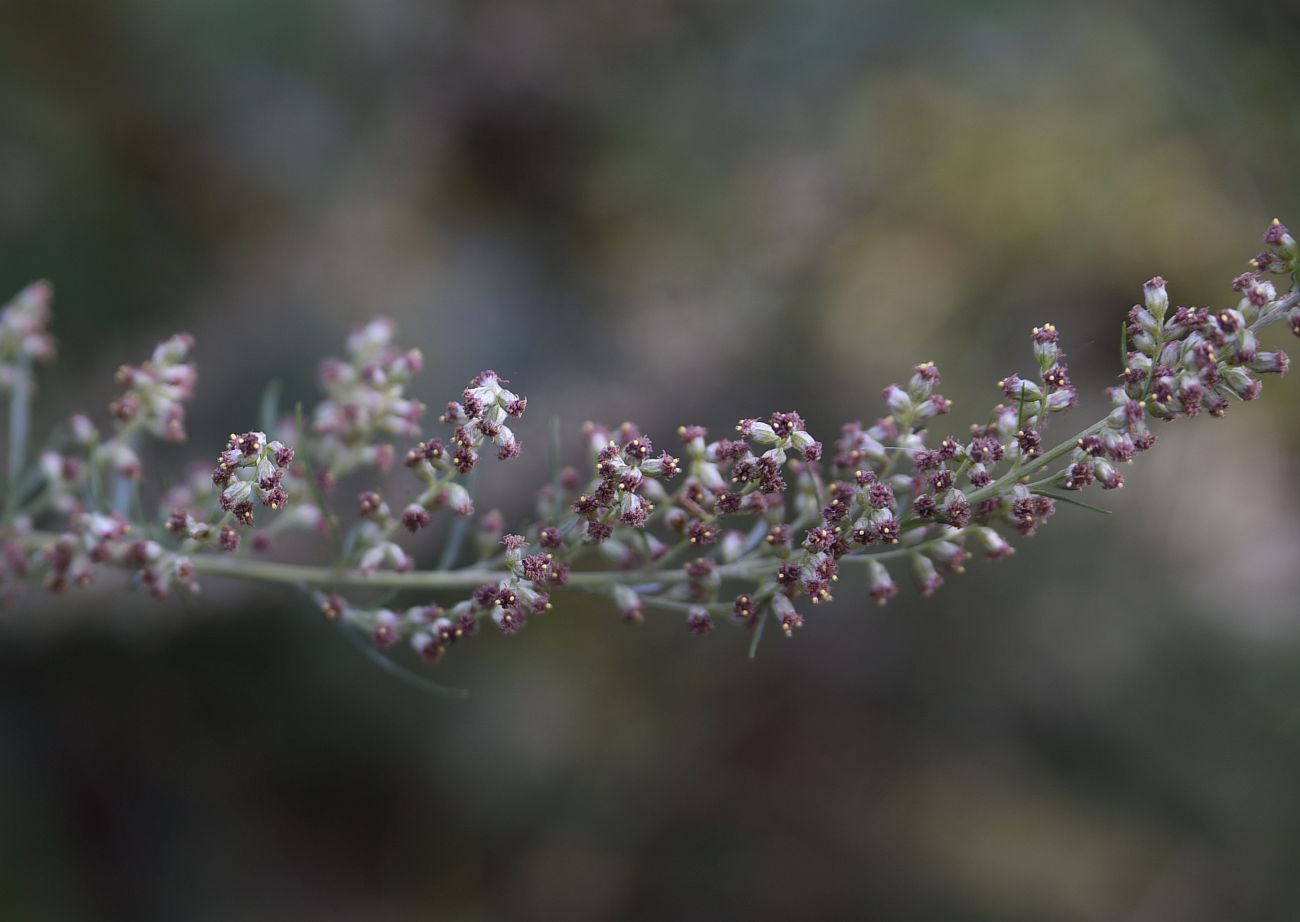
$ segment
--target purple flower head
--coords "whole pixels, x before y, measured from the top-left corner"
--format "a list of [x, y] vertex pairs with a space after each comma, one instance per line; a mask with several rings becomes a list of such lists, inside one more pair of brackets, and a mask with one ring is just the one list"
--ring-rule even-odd
[[687, 627], [689, 632], [694, 635], [700, 636], [711, 632], [714, 628], [712, 617], [706, 609], [697, 608], [690, 611], [687, 618]]
[[944, 581], [935, 568], [933, 563], [929, 558], [919, 554], [913, 554], [912, 559], [914, 576], [923, 596], [929, 597], [942, 586]]
[[704, 545], [716, 543], [721, 534], [721, 530], [715, 523], [693, 520], [687, 527], [687, 535], [691, 544]]
[[1068, 374], [1067, 366], [1062, 365], [1056, 365], [1046, 371], [1043, 376], [1043, 380], [1050, 391], [1055, 391], [1070, 388], [1071, 384]]
[[801, 416], [796, 412], [776, 412], [771, 415], [769, 423], [772, 430], [779, 439], [787, 439], [792, 437], [795, 431], [804, 429], [805, 425]]
[[371, 490], [362, 492], [358, 496], [358, 515], [363, 518], [370, 518], [387, 514], [387, 508], [381, 496], [378, 492]]
[[510, 635], [516, 634], [526, 626], [527, 618], [520, 608], [497, 608], [491, 616], [503, 634]]
[[388, 610], [375, 611], [372, 638], [375, 645], [383, 650], [392, 646], [401, 638], [399, 617], [393, 612]]
[[1287, 227], [1275, 218], [1271, 223], [1264, 236], [1265, 243], [1271, 247], [1286, 248], [1295, 248], [1295, 241], [1291, 236]]
[[967, 449], [967, 455], [973, 462], [982, 463], [995, 463], [1001, 460], [1003, 456], [1003, 446], [997, 439], [987, 436], [981, 436], [973, 439]]
[[944, 520], [950, 525], [957, 528], [964, 528], [971, 520], [971, 510], [964, 494], [957, 490], [951, 490], [946, 497], [941, 510]]
[[412, 503], [405, 508], [402, 515], [402, 521], [405, 528], [412, 533], [418, 532], [430, 524], [431, 518], [429, 511], [420, 505]]
[[940, 394], [933, 394], [922, 406], [921, 411], [919, 415], [923, 418], [946, 415], [950, 413], [952, 408], [952, 402]]
[[940, 373], [938, 367], [933, 362], [925, 362], [914, 366], [914, 372], [908, 386], [909, 395], [915, 400], [924, 400], [930, 396], [934, 387], [940, 383]]
[[645, 436], [639, 436], [624, 444], [623, 453], [630, 462], [639, 462], [644, 461], [651, 455], [653, 448], [651, 440]]
[[820, 525], [809, 530], [805, 539], [805, 545], [817, 551], [828, 551], [835, 543], [838, 537], [835, 529], [825, 525]]
[[714, 573], [715, 566], [712, 560], [701, 557], [684, 564], [684, 569], [689, 578], [693, 581], [697, 581], [706, 579]]
[[1033, 459], [1041, 455], [1042, 440], [1041, 435], [1036, 429], [1026, 428], [1016, 431], [1016, 440], [1022, 454], [1026, 458]]
[[897, 594], [897, 587], [885, 566], [878, 561], [868, 561], [867, 582], [869, 596], [879, 605], [883, 605], [891, 598]]
[[932, 494], [922, 494], [915, 497], [913, 504], [913, 513], [917, 518], [927, 519], [933, 517], [937, 511], [937, 502]]
[[521, 535], [515, 534], [507, 534], [501, 538], [500, 543], [510, 552], [519, 551], [527, 546], [527, 539]]

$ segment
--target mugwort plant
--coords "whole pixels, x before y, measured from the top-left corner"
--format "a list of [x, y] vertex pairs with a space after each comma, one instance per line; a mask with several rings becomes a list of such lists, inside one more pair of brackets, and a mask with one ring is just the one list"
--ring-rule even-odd
[[[1057, 329], [1049, 323], [1032, 329], [1033, 371], [1000, 380], [1001, 400], [982, 421], [959, 433], [945, 424], [952, 410], [933, 363], [916, 364], [906, 382], [885, 387], [883, 417], [844, 425], [835, 441], [823, 445], [794, 410], [740, 420], [734, 431], [716, 439], [698, 425], [682, 425], [670, 440], [655, 440], [630, 422], [613, 429], [589, 423], [582, 430], [587, 464], [558, 470], [539, 491], [533, 520], [508, 532], [499, 513], [476, 515], [466, 479], [485, 458], [508, 463], [522, 452], [517, 430], [529, 404], [500, 374], [483, 370], [438, 417], [437, 435], [428, 433], [424, 406], [406, 392], [422, 365], [420, 352], [396, 347], [394, 324], [377, 318], [350, 334], [345, 357], [324, 360], [318, 374], [325, 397], [311, 410], [280, 419], [271, 390], [256, 429], [232, 432], [211, 463], [168, 490], [152, 516], [140, 507], [141, 440], [184, 440], [185, 408], [196, 385], [193, 338], [181, 333], [158, 345], [145, 362], [118, 370], [120, 392], [101, 423], [75, 414], [33, 459], [28, 452], [34, 369], [54, 358], [50, 285], [40, 281], [25, 288], [0, 312], [0, 390], [8, 399], [3, 519], [0, 525], [0, 597], [12, 603], [28, 582], [56, 591], [85, 587], [110, 570], [159, 598], [198, 591], [200, 578], [212, 576], [290, 584], [310, 596], [327, 619], [367, 633], [379, 649], [405, 643], [430, 664], [488, 627], [513, 635], [552, 609], [552, 596], [565, 589], [603, 595], [626, 621], [639, 622], [650, 608], [677, 612], [690, 634], [708, 634], [719, 621], [733, 621], [752, 633], [751, 655], [769, 621], [788, 637], [800, 630], [811, 608], [830, 601], [839, 577], [855, 572], [874, 601], [887, 603], [905, 571], [928, 596], [976, 553], [998, 560], [1013, 553], [1012, 540], [1033, 534], [1085, 488], [1121, 488], [1124, 466], [1156, 443], [1156, 422], [1225, 413], [1233, 401], [1258, 399], [1263, 375], [1287, 372], [1287, 354], [1260, 346], [1260, 332], [1281, 321], [1300, 337], [1297, 242], [1276, 219], [1264, 234], [1267, 246], [1232, 283], [1236, 303], [1220, 310], [1172, 305], [1164, 279], [1149, 280], [1123, 326], [1124, 366], [1111, 388], [1107, 415], [1054, 445], [1045, 438], [1050, 423], [1078, 403]], [[317, 566], [276, 562], [274, 548], [293, 532], [319, 532], [332, 547], [332, 560]], [[426, 529], [442, 510], [455, 517], [435, 566], [422, 566], [403, 545], [402, 536]], [[373, 480], [399, 463], [405, 468], [411, 502], [390, 504]], [[475, 564], [457, 567], [470, 535], [483, 551]]]

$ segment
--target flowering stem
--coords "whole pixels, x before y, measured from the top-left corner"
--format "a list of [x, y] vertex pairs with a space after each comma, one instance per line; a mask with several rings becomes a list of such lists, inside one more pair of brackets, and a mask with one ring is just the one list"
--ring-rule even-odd
[[[931, 362], [917, 365], [907, 386], [891, 385], [882, 393], [889, 413], [870, 426], [851, 421], [826, 456], [795, 411], [739, 421], [740, 438], [708, 442], [702, 426], [678, 428], [688, 468], [628, 422], [614, 431], [589, 423], [583, 430], [597, 473], [584, 490], [576, 470], [561, 467], [558, 421], [550, 422], [550, 482], [538, 492], [538, 523], [508, 535], [498, 514], [478, 525], [476, 561], [455, 570], [474, 507], [466, 482], [484, 450], [509, 461], [521, 451], [512, 427], [528, 405], [494, 371], [481, 372], [439, 418], [454, 429], [450, 444], [430, 437], [405, 453], [405, 465], [423, 484], [419, 496], [396, 514], [373, 488], [358, 495], [358, 519], [343, 536], [326, 494], [343, 476], [367, 466], [386, 471], [395, 454], [385, 435], [419, 437], [424, 405], [405, 396], [404, 386], [423, 361], [417, 351], [392, 347], [392, 324], [380, 319], [352, 332], [348, 360], [327, 359], [320, 377], [328, 395], [313, 411], [310, 435], [300, 404], [294, 415], [293, 437], [302, 452], [260, 431], [231, 436], [210, 476], [169, 492], [165, 536], [124, 489], [140, 472], [134, 442], [145, 432], [183, 438], [183, 407], [194, 382], [187, 335], [161, 343], [149, 362], [118, 372], [128, 392], [111, 406], [117, 433], [103, 442], [88, 418], [74, 417], [72, 454], [45, 453], [34, 471], [46, 490], [35, 513], [0, 531], [0, 591], [11, 575], [41, 579], [54, 591], [87, 584], [95, 568], [115, 566], [161, 599], [175, 587], [197, 592], [196, 574], [294, 586], [311, 596], [327, 619], [368, 631], [379, 650], [404, 640], [428, 663], [488, 622], [510, 635], [551, 607], [551, 594], [565, 587], [611, 598], [630, 622], [649, 607], [684, 613], [691, 634], [706, 634], [719, 614], [751, 630], [751, 658], [771, 618], [788, 637], [805, 622], [794, 602], [826, 603], [843, 566], [858, 570], [872, 599], [881, 604], [898, 592], [885, 563], [902, 561], [926, 596], [943, 584], [938, 568], [959, 574], [975, 548], [994, 560], [1013, 552], [1002, 532], [1010, 526], [1027, 538], [1054, 512], [1056, 501], [1097, 509], [1068, 495], [1095, 482], [1110, 490], [1124, 483], [1115, 467], [1155, 444], [1148, 420], [1224, 414], [1232, 399], [1254, 400], [1263, 386], [1257, 375], [1286, 373], [1286, 353], [1260, 350], [1254, 334], [1284, 318], [1300, 336], [1300, 291], [1281, 296], [1261, 272], [1295, 274], [1300, 248], [1277, 221], [1251, 271], [1233, 280], [1239, 305], [1215, 314], [1206, 308], [1170, 308], [1163, 278], [1143, 285], [1145, 304], [1132, 308], [1122, 338], [1123, 384], [1106, 390], [1112, 405], [1101, 419], [1049, 449], [1042, 444], [1049, 417], [1078, 404], [1053, 324], [1032, 329], [1038, 383], [1013, 374], [998, 383], [1006, 398], [966, 442], [950, 435], [927, 447], [933, 418], [948, 414], [953, 403], [935, 391], [940, 372]], [[312, 501], [255, 537], [254, 550], [265, 550], [279, 525], [321, 528], [335, 543], [333, 562], [305, 566], [238, 554], [238, 526], [253, 527], [255, 502], [279, 512], [304, 482]], [[10, 523], [21, 505], [31, 387], [28, 362], [0, 368], [11, 385], [5, 514]], [[440, 506], [458, 514], [432, 570], [414, 570], [412, 557], [394, 540], [402, 528], [418, 533]], [[6, 307], [0, 328], [26, 329], [25, 350], [44, 318]], [[262, 401], [262, 425], [271, 429], [279, 394], [273, 386]], [[390, 605], [407, 592], [427, 596], [399, 610]], [[16, 354], [14, 344], [0, 338], [0, 361]], [[208, 523], [213, 502], [226, 512], [213, 529]], [[444, 609], [430, 594], [460, 594]], [[685, 482], [671, 491], [666, 482], [682, 474]]]
[[[1051, 449], [1029, 464], [1013, 470], [987, 486], [967, 494], [968, 501], [973, 505], [1005, 488], [1018, 480], [1044, 467], [1073, 450], [1080, 441], [1101, 431], [1107, 425], [1104, 418]], [[1281, 320], [1292, 307], [1300, 303], [1300, 291], [1294, 291], [1275, 302], [1273, 307], [1249, 327], [1253, 332], [1258, 332]], [[1150, 393], [1150, 382], [1145, 391]]]

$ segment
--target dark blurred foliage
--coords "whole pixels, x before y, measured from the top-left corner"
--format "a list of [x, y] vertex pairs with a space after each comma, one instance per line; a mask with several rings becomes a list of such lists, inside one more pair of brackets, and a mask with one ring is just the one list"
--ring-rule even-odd
[[[366, 315], [389, 313], [430, 360], [418, 394], [436, 407], [483, 366], [500, 369], [532, 400], [520, 467], [482, 477], [480, 506], [525, 512], [529, 479], [545, 477], [545, 419], [636, 419], [662, 440], [682, 421], [724, 427], [739, 416], [797, 407], [825, 437], [844, 419], [878, 415], [878, 389], [924, 358], [940, 362], [957, 432], [997, 399], [992, 381], [1029, 363], [1028, 326], [1050, 319], [1062, 329], [1087, 421], [1116, 368], [1120, 318], [1147, 276], [1165, 274], [1176, 302], [1221, 304], [1273, 213], [1300, 223], [1295, 13], [1284, 4], [1206, 6], [1177, 3], [567, 2], [8, 0], [0, 9], [0, 290], [43, 276], [55, 281], [61, 373], [44, 378], [43, 418], [102, 403], [106, 376], [179, 326], [196, 333], [203, 382], [188, 447], [158, 452], [159, 472], [214, 451], [226, 431], [252, 424], [262, 383], [279, 376], [291, 399], [311, 400], [313, 363]], [[454, 651], [435, 678], [474, 689], [468, 702], [447, 702], [382, 670], [292, 596], [209, 585], [202, 605], [161, 607], [131, 594], [27, 605], [0, 618], [0, 916], [7, 919], [783, 918], [1201, 920], [1290, 919], [1300, 898], [1300, 681], [1296, 381], [1280, 380], [1255, 405], [1167, 430], [1102, 518], [1070, 508], [1008, 562], [976, 566], [928, 602], [912, 596], [877, 611], [851, 585], [790, 644], [773, 637], [750, 664], [737, 631], [694, 640], [674, 615], [628, 629], [612, 611], [571, 598], [518, 638], [487, 637]]]

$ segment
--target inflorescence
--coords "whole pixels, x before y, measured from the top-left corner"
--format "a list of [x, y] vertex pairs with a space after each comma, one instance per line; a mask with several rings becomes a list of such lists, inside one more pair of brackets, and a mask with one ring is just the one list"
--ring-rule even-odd
[[[259, 419], [260, 430], [232, 433], [213, 466], [202, 467], [166, 492], [152, 520], [139, 507], [140, 439], [184, 440], [185, 407], [196, 383], [192, 338], [182, 333], [158, 345], [147, 362], [118, 371], [124, 392], [108, 406], [108, 433], [76, 414], [30, 465], [27, 448], [34, 365], [52, 360], [51, 287], [41, 281], [26, 288], [0, 312], [0, 391], [9, 394], [8, 470], [0, 535], [0, 599], [13, 600], [26, 581], [57, 590], [88, 585], [100, 571], [116, 569], [160, 599], [177, 590], [196, 593], [200, 574], [279, 582], [303, 588], [328, 619], [363, 629], [381, 649], [405, 642], [430, 663], [488, 623], [511, 635], [551, 609], [551, 595], [563, 587], [606, 595], [626, 621], [642, 621], [648, 608], [676, 610], [692, 634], [710, 633], [718, 619], [738, 622], [759, 638], [768, 619], [789, 636], [802, 626], [809, 606], [827, 602], [845, 568], [858, 570], [871, 598], [883, 604], [897, 593], [896, 571], [908, 569], [923, 595], [932, 594], [976, 552], [994, 560], [1014, 553], [1010, 538], [1033, 535], [1075, 491], [1122, 487], [1122, 467], [1155, 444], [1154, 421], [1225, 413], [1233, 400], [1256, 400], [1264, 374], [1287, 372], [1287, 353], [1261, 349], [1258, 333], [1282, 320], [1300, 337], [1296, 240], [1275, 220], [1249, 270], [1232, 281], [1238, 301], [1224, 310], [1172, 306], [1163, 278], [1148, 280], [1123, 329], [1125, 362], [1105, 417], [1052, 448], [1044, 440], [1050, 421], [1078, 404], [1057, 329], [1051, 323], [1032, 329], [1033, 374], [1011, 374], [997, 383], [1003, 397], [985, 420], [958, 436], [940, 424], [952, 411], [934, 364], [917, 364], [907, 382], [884, 388], [885, 415], [871, 423], [849, 422], [829, 446], [814, 438], [797, 411], [741, 420], [729, 436], [712, 440], [701, 426], [681, 426], [674, 447], [665, 451], [635, 425], [583, 427], [589, 467], [559, 469], [539, 492], [533, 521], [509, 534], [499, 512], [476, 513], [466, 479], [486, 454], [507, 462], [521, 454], [515, 427], [528, 405], [496, 372], [483, 371], [441, 413], [442, 435], [426, 435], [424, 406], [405, 392], [422, 365], [420, 352], [396, 348], [392, 322], [373, 320], [348, 337], [346, 358], [323, 361], [318, 378], [326, 397], [309, 413]], [[412, 500], [392, 506], [372, 483], [347, 504], [343, 481], [385, 473], [399, 456], [395, 440], [405, 441], [404, 465], [421, 489]], [[276, 535], [296, 529], [325, 536], [335, 553], [329, 566], [286, 565], [269, 559]], [[421, 570], [399, 537], [428, 528], [441, 508], [455, 513], [436, 567]], [[477, 564], [457, 568], [468, 535], [480, 551]], [[1269, 275], [1290, 282], [1282, 296]]]

